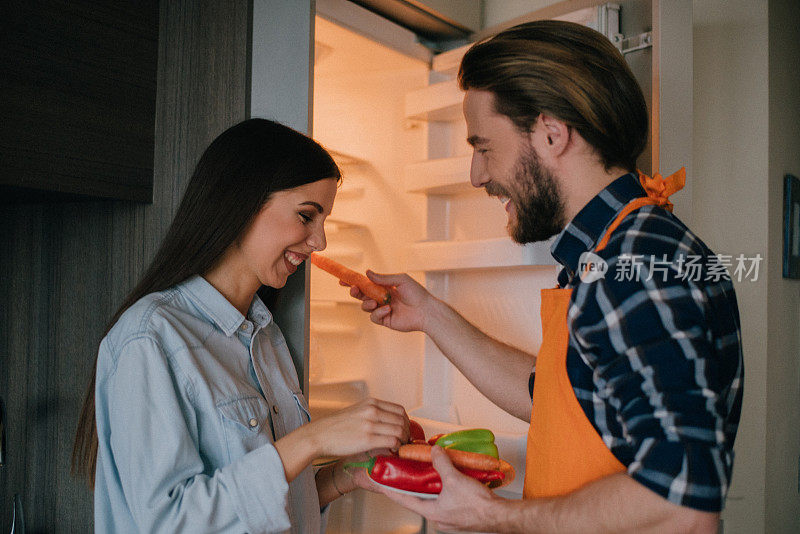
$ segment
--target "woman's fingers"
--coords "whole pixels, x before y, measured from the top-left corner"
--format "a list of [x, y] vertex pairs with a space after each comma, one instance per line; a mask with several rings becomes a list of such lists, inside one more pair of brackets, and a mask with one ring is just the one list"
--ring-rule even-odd
[[377, 422], [370, 422], [368, 432], [374, 435], [386, 436], [400, 440], [403, 438], [404, 432], [402, 426], [392, 424]]
[[321, 454], [339, 455], [354, 454], [364, 451], [383, 448], [397, 450], [402, 443], [408, 442], [410, 435], [408, 419], [404, 408], [400, 405], [386, 401], [370, 398], [330, 416], [311, 423], [317, 431]]
[[403, 407], [397, 404], [372, 398], [369, 398], [352, 407], [367, 426], [365, 430], [370, 432], [379, 433], [388, 433], [402, 437], [408, 433], [408, 427], [407, 416]]
[[364, 419], [364, 432], [372, 437], [369, 448], [387, 448], [395, 450], [403, 443], [408, 441], [410, 434], [406, 412], [404, 408], [397, 404], [377, 399], [367, 399], [361, 408]]
[[375, 448], [381, 448], [390, 450], [392, 453], [396, 453], [402, 444], [400, 438], [388, 435], [374, 434], [369, 439], [370, 447]]
[[407, 415], [405, 409], [402, 405], [379, 399], [372, 398], [372, 399], [377, 407], [383, 410], [396, 414], [402, 418], [407, 420]]

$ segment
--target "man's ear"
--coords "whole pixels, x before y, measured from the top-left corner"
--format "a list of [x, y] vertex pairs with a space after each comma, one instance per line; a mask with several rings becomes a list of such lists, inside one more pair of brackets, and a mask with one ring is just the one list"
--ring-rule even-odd
[[540, 150], [545, 151], [552, 157], [558, 157], [568, 148], [571, 138], [571, 128], [562, 121], [554, 117], [541, 112], [536, 120], [535, 127], [530, 133], [532, 143]]

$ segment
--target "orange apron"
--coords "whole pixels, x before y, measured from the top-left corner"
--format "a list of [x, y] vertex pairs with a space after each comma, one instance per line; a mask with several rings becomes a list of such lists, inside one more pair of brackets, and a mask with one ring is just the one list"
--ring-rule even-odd
[[[543, 340], [536, 362], [531, 419], [527, 440], [526, 465], [523, 493], [524, 498], [550, 497], [567, 494], [593, 481], [608, 475], [626, 471], [626, 467], [612, 454], [585, 414], [576, 397], [566, 370], [566, 361], [569, 338], [567, 314], [573, 289], [554, 288], [541, 290], [541, 313]], [[612, 233], [629, 213], [646, 205], [655, 204], [673, 210], [667, 197], [685, 185], [685, 168], [679, 171], [666, 179], [657, 174], [652, 178], [640, 173], [640, 180], [649, 196], [635, 199], [625, 206], [609, 227], [596, 247], [595, 252], [602, 250], [606, 245]]]

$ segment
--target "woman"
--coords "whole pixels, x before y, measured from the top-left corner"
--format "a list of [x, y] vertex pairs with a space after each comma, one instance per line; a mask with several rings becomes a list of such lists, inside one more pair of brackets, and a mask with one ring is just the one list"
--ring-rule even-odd
[[340, 173], [330, 155], [314, 141], [282, 125], [262, 119], [250, 119], [227, 130], [212, 143], [200, 159], [167, 236], [143, 279], [116, 313], [100, 346], [93, 380], [84, 405], [73, 455], [74, 468], [94, 480], [96, 531], [101, 532], [320, 532], [320, 509], [335, 498], [366, 483], [362, 475], [346, 476], [340, 462], [313, 473], [310, 464], [315, 457], [351, 455], [376, 448], [395, 448], [408, 439], [408, 420], [402, 406], [372, 399], [329, 417], [312, 422], [284, 338], [256, 293], [262, 285], [280, 289], [309, 253], [326, 248], [323, 222], [332, 209]]

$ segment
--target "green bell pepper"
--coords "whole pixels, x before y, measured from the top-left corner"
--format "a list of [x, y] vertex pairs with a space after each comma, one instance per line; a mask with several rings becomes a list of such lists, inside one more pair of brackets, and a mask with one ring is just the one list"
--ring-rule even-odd
[[444, 448], [448, 448], [482, 454], [486, 454], [495, 458], [499, 458], [498, 450], [494, 442], [494, 435], [490, 430], [484, 429], [469, 429], [455, 432], [441, 436], [434, 444]]

